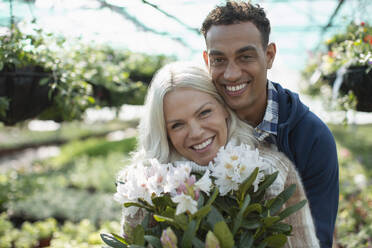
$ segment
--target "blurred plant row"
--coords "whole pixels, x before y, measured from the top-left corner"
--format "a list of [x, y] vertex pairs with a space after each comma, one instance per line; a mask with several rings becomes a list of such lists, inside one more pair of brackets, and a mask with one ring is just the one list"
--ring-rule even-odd
[[[69, 142], [60, 147], [59, 155], [46, 159], [34, 161], [28, 165], [17, 168], [1, 169], [0, 180], [0, 212], [3, 212], [0, 218], [0, 247], [101, 247], [102, 243], [99, 235], [102, 231], [112, 232], [120, 230], [121, 206], [112, 200], [112, 195], [116, 190], [115, 183], [116, 173], [128, 162], [128, 153], [134, 149], [136, 144], [136, 137], [114, 141], [107, 138], [108, 136], [90, 138], [83, 140], [75, 139], [81, 134], [75, 133], [75, 137], [69, 137]], [[0, 135], [11, 127], [0, 127]], [[122, 123], [123, 128], [128, 127], [127, 123]], [[86, 133], [81, 127], [80, 133]]]
[[325, 49], [322, 51], [317, 51], [309, 61], [302, 73], [307, 82], [305, 91], [311, 95], [320, 95], [325, 101], [327, 106], [331, 106], [337, 109], [346, 110], [352, 109], [367, 112], [372, 112], [372, 101], [370, 96], [372, 92], [372, 26], [364, 22], [357, 24], [352, 22], [346, 27], [344, 31], [335, 34], [325, 42]]
[[[40, 247], [100, 247], [103, 245], [98, 233], [107, 232], [120, 233], [121, 206], [112, 199], [115, 189], [114, 180], [118, 171], [129, 162], [129, 153], [136, 147], [136, 137], [112, 142], [105, 137], [97, 137], [83, 140], [73, 139], [61, 147], [59, 155], [46, 159], [35, 161], [27, 167], [9, 170], [0, 174], [0, 209], [3, 213], [0, 218], [0, 247], [23, 247], [27, 248]], [[372, 218], [370, 214], [372, 207], [372, 156], [369, 152], [372, 148], [372, 125], [359, 126], [356, 130], [352, 125], [346, 128], [340, 125], [330, 125], [332, 130], [336, 137], [340, 163], [340, 202], [337, 223], [337, 243], [340, 248], [359, 248], [372, 246]], [[8, 129], [4, 127], [0, 129], [0, 134]]]
[[33, 33], [27, 34], [20, 31], [16, 26], [12, 26], [7, 34], [0, 36], [0, 121], [11, 125], [23, 120], [38, 116], [42, 119], [49, 119], [57, 121], [79, 119], [88, 107], [97, 106], [111, 106], [116, 107], [126, 104], [142, 104], [147, 87], [155, 71], [172, 58], [161, 55], [151, 56], [113, 48], [109, 46], [94, 44], [88, 45], [78, 40], [68, 41], [62, 37], [48, 33], [36, 28]]

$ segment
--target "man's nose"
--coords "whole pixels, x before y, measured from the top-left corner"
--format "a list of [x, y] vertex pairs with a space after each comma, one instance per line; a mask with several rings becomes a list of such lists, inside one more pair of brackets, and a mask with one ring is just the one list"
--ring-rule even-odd
[[239, 66], [233, 61], [229, 62], [224, 73], [224, 78], [229, 81], [237, 81], [241, 76], [241, 70]]

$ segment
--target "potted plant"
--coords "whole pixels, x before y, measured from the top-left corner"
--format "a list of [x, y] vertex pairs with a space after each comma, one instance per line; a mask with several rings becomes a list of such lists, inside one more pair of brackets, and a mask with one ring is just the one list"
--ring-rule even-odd
[[350, 23], [343, 33], [336, 34], [326, 41], [327, 51], [319, 54], [313, 58], [303, 72], [303, 75], [307, 78], [310, 83], [307, 88], [308, 92], [314, 94], [320, 94], [321, 90], [325, 92], [328, 90], [322, 90], [323, 87], [332, 87], [332, 98], [337, 100], [341, 108], [345, 110], [350, 108], [354, 108], [359, 111], [372, 112], [372, 100], [371, 96], [372, 92], [372, 27], [363, 21], [361, 24]]
[[66, 120], [72, 120], [80, 117], [84, 111], [94, 100], [91, 96], [91, 88], [89, 84], [81, 80], [74, 71], [74, 61], [67, 61], [60, 58], [60, 54], [63, 49], [64, 38], [55, 37], [51, 34], [46, 34], [40, 29], [34, 29], [35, 34], [28, 34], [21, 32], [19, 28], [14, 25], [12, 25], [7, 34], [0, 36], [0, 120], [7, 125], [12, 125], [16, 123], [27, 119], [36, 117], [46, 111], [54, 114], [45, 116], [51, 117], [47, 119]]
[[0, 37], [0, 103], [0, 120], [8, 124], [13, 124], [17, 122], [31, 117], [38, 114], [44, 109], [51, 104], [51, 99], [48, 97], [49, 87], [48, 83], [52, 80], [52, 75], [51, 71], [45, 68], [45, 58], [40, 53], [39, 49], [43, 44], [43, 38], [40, 36], [26, 35], [13, 25], [8, 34]]

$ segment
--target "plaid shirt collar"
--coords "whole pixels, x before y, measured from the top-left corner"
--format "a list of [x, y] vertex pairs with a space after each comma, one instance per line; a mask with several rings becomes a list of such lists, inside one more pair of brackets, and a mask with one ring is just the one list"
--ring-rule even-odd
[[269, 142], [274, 143], [275, 143], [275, 137], [272, 137], [277, 135], [278, 119], [279, 108], [278, 101], [278, 93], [277, 91], [270, 80], [268, 80], [267, 89], [268, 94], [267, 105], [265, 113], [263, 120], [255, 129], [255, 135], [260, 141], [265, 140], [269, 137], [270, 137]]

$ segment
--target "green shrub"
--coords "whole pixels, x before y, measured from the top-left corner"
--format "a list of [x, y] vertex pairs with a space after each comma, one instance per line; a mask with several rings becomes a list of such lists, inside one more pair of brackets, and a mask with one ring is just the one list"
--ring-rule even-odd
[[11, 217], [15, 218], [19, 218], [27, 220], [36, 220], [45, 219], [51, 217], [61, 220], [69, 220], [75, 222], [85, 219], [88, 219], [92, 222], [97, 224], [104, 221], [120, 219], [121, 213], [121, 205], [114, 201], [112, 193], [95, 193], [93, 194], [86, 191], [68, 188], [48, 187], [41, 191], [35, 192], [27, 198], [15, 202], [11, 202], [7, 205], [9, 213], [12, 213]]
[[42, 242], [49, 243], [48, 247], [57, 248], [73, 247], [80, 248], [101, 248], [103, 244], [99, 235], [102, 231], [107, 233], [114, 232], [120, 229], [120, 223], [116, 221], [106, 221], [98, 228], [88, 220], [84, 219], [77, 223], [66, 221], [63, 225], [59, 225], [55, 219], [50, 218], [32, 223], [30, 222], [25, 222], [20, 229], [14, 227], [5, 214], [0, 214], [0, 248], [30, 248], [39, 247]]
[[81, 156], [85, 155], [93, 157], [94, 156], [104, 156], [112, 152], [122, 152], [123, 154], [127, 154], [135, 149], [136, 145], [136, 138], [135, 137], [117, 141], [107, 141], [103, 139], [93, 138], [82, 141], [75, 141], [68, 144], [62, 146], [60, 155], [54, 158], [50, 161], [53, 165], [58, 167], [65, 164], [73, 162], [73, 160]]
[[94, 191], [103, 192], [109, 192], [114, 193], [116, 189], [114, 181], [119, 170], [126, 164], [124, 160], [129, 160], [126, 156], [118, 152], [114, 152], [109, 154], [105, 157], [101, 156], [97, 157], [93, 157], [83, 156], [77, 159], [74, 163], [73, 167], [66, 176], [69, 181], [69, 184], [77, 188], [85, 189], [89, 189]]

